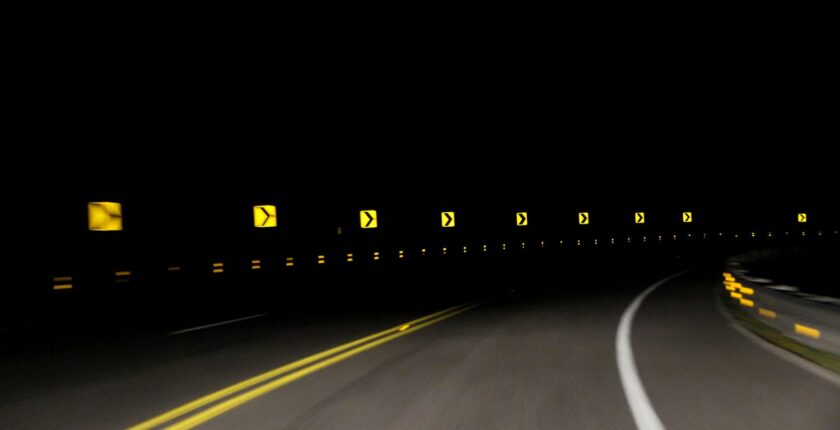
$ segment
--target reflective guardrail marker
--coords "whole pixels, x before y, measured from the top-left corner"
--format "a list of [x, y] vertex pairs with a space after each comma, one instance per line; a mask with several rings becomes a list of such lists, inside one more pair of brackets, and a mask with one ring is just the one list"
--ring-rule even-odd
[[257, 259], [253, 259], [251, 262], [252, 266], [251, 265], [252, 270], [260, 270], [261, 268], [261, 260]]
[[378, 228], [377, 210], [361, 210], [360, 213], [360, 224], [361, 228], [366, 229]]
[[254, 226], [258, 228], [266, 228], [277, 227], [276, 207], [273, 205], [257, 205], [253, 207]]
[[294, 257], [287, 257], [286, 259], [285, 266], [288, 267], [293, 267], [294, 265]]
[[73, 288], [72, 281], [72, 276], [60, 276], [58, 277], [53, 277], [53, 290], [68, 290]]
[[115, 281], [118, 283], [126, 283], [130, 281], [131, 272], [129, 271], [116, 271], [115, 274]]
[[88, 228], [92, 231], [120, 231], [123, 229], [121, 204], [116, 202], [88, 202]]
[[224, 264], [221, 262], [216, 262], [218, 263], [213, 263], [212, 266], [213, 266], [212, 273], [223, 273], [224, 271]]
[[645, 213], [643, 212], [635, 212], [635, 223], [638, 224], [644, 224], [645, 222]]
[[801, 324], [795, 323], [794, 326], [796, 334], [800, 334], [816, 339], [820, 338], [821, 334], [819, 330], [811, 327], [806, 326]]
[[450, 211], [448, 212], [441, 212], [441, 226], [445, 228], [450, 228], [455, 227], [455, 212]]
[[589, 218], [589, 213], [587, 212], [579, 212], [579, 224], [582, 225], [588, 225], [590, 221]]
[[766, 317], [771, 318], [776, 318], [777, 315], [775, 311], [770, 310], [762, 308], [759, 308], [759, 314]]
[[798, 213], [797, 218], [797, 222], [800, 223], [806, 223], [807, 221], [807, 214], [805, 213]]
[[517, 212], [516, 215], [516, 226], [527, 226], [528, 224], [528, 217], [527, 212]]

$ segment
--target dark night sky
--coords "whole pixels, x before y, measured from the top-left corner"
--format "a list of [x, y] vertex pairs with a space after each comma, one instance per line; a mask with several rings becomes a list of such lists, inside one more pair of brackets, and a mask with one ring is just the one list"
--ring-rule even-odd
[[[820, 10], [721, 9], [673, 6], [535, 9], [531, 7], [473, 8], [440, 4], [291, 5], [286, 2], [253, 2], [173, 8], [34, 4], [25, 4], [9, 39], [12, 47], [4, 88], [14, 108], [12, 122], [24, 129], [17, 139], [22, 159], [6, 157], [8, 179], [24, 201], [65, 201], [115, 195], [141, 199], [194, 199], [293, 194], [306, 203], [382, 201], [397, 206], [413, 202], [557, 201], [609, 205], [720, 205], [722, 196], [732, 195], [749, 202], [790, 202], [791, 206], [825, 204], [832, 191], [837, 160], [833, 154], [836, 81], [828, 15]], [[32, 173], [21, 178], [7, 167], [23, 165]]]

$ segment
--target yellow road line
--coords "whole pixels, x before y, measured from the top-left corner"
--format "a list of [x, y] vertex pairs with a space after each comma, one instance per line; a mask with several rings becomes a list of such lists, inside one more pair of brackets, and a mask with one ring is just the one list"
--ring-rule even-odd
[[166, 430], [184, 430], [191, 429], [208, 421], [228, 411], [280, 388], [308, 375], [383, 344], [430, 325], [434, 324], [478, 306], [474, 304], [439, 316], [438, 317], [416, 325], [411, 324], [409, 328], [362, 345], [279, 378], [213, 406], [199, 413], [167, 427]]
[[795, 322], [795, 332], [812, 338], [816, 339], [820, 338], [821, 334], [819, 330], [814, 328], [799, 324]]
[[129, 428], [128, 430], [144, 430], [151, 429], [211, 403], [238, 392], [286, 373], [308, 365], [312, 363], [390, 334], [397, 332], [406, 325], [413, 326], [446, 314], [470, 306], [470, 303], [449, 308], [382, 331], [348, 343], [343, 344], [266, 372], [209, 394]]

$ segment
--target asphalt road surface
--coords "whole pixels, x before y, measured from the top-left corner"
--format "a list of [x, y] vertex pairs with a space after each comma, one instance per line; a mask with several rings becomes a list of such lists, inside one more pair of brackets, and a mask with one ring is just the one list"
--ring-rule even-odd
[[[305, 321], [274, 313], [245, 315], [243, 320], [171, 334], [191, 327], [175, 327], [170, 331], [125, 335], [8, 343], [2, 358], [3, 389], [0, 398], [0, 429], [57, 428], [99, 429], [134, 428], [283, 429], [502, 429], [518, 428], [625, 429], [641, 428], [700, 429], [840, 429], [840, 387], [772, 353], [732, 327], [717, 303], [721, 274], [719, 268], [703, 268], [687, 272], [657, 286], [632, 313], [627, 310], [641, 293], [675, 271], [653, 266], [609, 268], [570, 275], [562, 270], [502, 279], [504, 295], [477, 298], [467, 306], [433, 315], [458, 303], [438, 303], [408, 307], [392, 304], [376, 310], [332, 312]], [[620, 372], [619, 325], [623, 316], [629, 323], [629, 362]]]

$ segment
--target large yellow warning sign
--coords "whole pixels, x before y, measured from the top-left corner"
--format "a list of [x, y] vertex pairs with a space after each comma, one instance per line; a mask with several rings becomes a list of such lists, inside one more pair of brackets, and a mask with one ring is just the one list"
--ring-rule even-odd
[[378, 227], [377, 210], [361, 210], [360, 213], [360, 226], [365, 229], [376, 228]]
[[277, 215], [276, 206], [272, 205], [258, 205], [253, 207], [254, 222], [254, 226], [258, 228], [262, 228], [277, 227]]
[[121, 203], [113, 202], [88, 202], [88, 226], [90, 231], [120, 231], [123, 229]]

